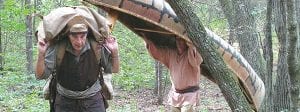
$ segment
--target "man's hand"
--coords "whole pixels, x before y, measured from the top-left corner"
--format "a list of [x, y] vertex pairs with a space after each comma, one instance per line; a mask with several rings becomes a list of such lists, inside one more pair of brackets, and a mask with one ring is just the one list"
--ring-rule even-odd
[[45, 39], [38, 39], [38, 49], [39, 55], [43, 55], [44, 57], [47, 47], [49, 46], [47, 42], [46, 43]]
[[105, 43], [103, 44], [104, 46], [105, 47], [111, 51], [112, 61], [112, 73], [118, 73], [120, 68], [119, 65], [120, 67], [119, 61], [118, 46], [118, 44], [116, 38], [112, 36], [109, 36], [109, 37], [105, 39]]
[[118, 55], [118, 44], [116, 38], [112, 36], [109, 36], [109, 37], [105, 39], [105, 41], [104, 46], [108, 48], [111, 52], [113, 57], [117, 55]]

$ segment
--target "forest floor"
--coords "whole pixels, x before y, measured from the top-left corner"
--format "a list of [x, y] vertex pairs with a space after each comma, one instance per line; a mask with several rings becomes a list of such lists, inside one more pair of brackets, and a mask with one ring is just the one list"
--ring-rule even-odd
[[[113, 100], [109, 102], [112, 107], [108, 109], [109, 112], [112, 111], [112, 112], [119, 111], [150, 112], [168, 112], [169, 108], [167, 104], [167, 100], [168, 88], [165, 90], [163, 98], [163, 103], [160, 105], [157, 104], [158, 99], [156, 95], [154, 94], [153, 89], [139, 89], [135, 91], [130, 92], [130, 93], [127, 91], [123, 91], [120, 89], [115, 88], [115, 95]], [[210, 81], [204, 77], [201, 77], [201, 81], [200, 88], [201, 92], [200, 97], [200, 105], [196, 108], [201, 112], [229, 112], [231, 111], [227, 103], [224, 98], [224, 97], [219, 88], [216, 84]], [[121, 108], [124, 106], [128, 106], [128, 104], [135, 104], [133, 103], [137, 104], [133, 106], [132, 105], [130, 110], [124, 110], [120, 109], [116, 110], [112, 110], [111, 108], [118, 109], [116, 108]], [[125, 107], [123, 108], [127, 108], [129, 107]]]

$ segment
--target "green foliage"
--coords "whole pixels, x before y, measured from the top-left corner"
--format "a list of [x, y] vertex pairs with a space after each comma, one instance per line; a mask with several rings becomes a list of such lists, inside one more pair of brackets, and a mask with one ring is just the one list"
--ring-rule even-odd
[[44, 81], [38, 81], [32, 76], [24, 75], [25, 71], [20, 71], [22, 70], [16, 71], [4, 70], [0, 76], [0, 105], [0, 111], [9, 112], [13, 111], [18, 112], [29, 112], [27, 111], [34, 112], [32, 111], [39, 112], [47, 110], [48, 110], [48, 103], [44, 100], [41, 97], [41, 86], [39, 85], [44, 85]]
[[[0, 75], [0, 111], [25, 111], [29, 107], [34, 107], [35, 105], [24, 103], [26, 100], [41, 100], [39, 99], [30, 97], [32, 89], [27, 89], [31, 87], [33, 83], [28, 79], [33, 80], [33, 78], [28, 78], [30, 77], [25, 75], [26, 54], [25, 47], [25, 16], [29, 14], [33, 10], [27, 9], [15, 0], [6, 0], [3, 4], [3, 9], [0, 10], [1, 24], [0, 23], [1, 31], [1, 36], [3, 53], [1, 54], [4, 58], [4, 67]], [[38, 103], [42, 101], [37, 101], [36, 103]], [[39, 89], [34, 91], [40, 91]]]
[[36, 13], [43, 15], [45, 15], [49, 13], [54, 7], [54, 2], [49, 0], [46, 0], [42, 2], [41, 6], [39, 6], [39, 7], [36, 11]]
[[212, 20], [209, 25], [210, 28], [214, 29], [214, 32], [218, 34], [226, 34], [227, 32], [226, 28], [227, 30], [227, 20], [225, 19], [216, 18]]
[[1, 10], [0, 11], [0, 19], [1, 35], [2, 47], [3, 53], [0, 55], [4, 57], [4, 68], [5, 70], [14, 71], [19, 71], [23, 70], [26, 63], [26, 58], [25, 56], [26, 52], [24, 48], [25, 48], [25, 30], [26, 32], [25, 23], [25, 19], [26, 15], [30, 15], [33, 9], [27, 8], [17, 1], [15, 0], [5, 0], [2, 5], [3, 5]]
[[[205, 5], [205, 3], [202, 3], [194, 1], [195, 3], [194, 2], [195, 11], [197, 15], [201, 21], [204, 26], [210, 29], [211, 29], [218, 34], [223, 34], [229, 33], [225, 30], [228, 29], [227, 21], [223, 14], [223, 13], [218, 6], [219, 2], [216, 0], [210, 0], [212, 1], [208, 1]], [[206, 13], [209, 12], [211, 13]]]
[[[46, 83], [43, 81], [38, 81], [34, 78], [33, 74], [31, 75], [26, 75], [26, 70], [25, 66], [26, 58], [24, 47], [24, 38], [16, 38], [12, 37], [11, 39], [6, 41], [7, 46], [6, 47], [6, 51], [4, 54], [5, 64], [4, 68], [1, 72], [0, 77], [0, 111], [7, 112], [14, 111], [18, 112], [20, 111], [29, 112], [27, 111], [34, 112], [41, 112], [47, 110], [48, 110], [48, 102], [42, 99], [42, 86]], [[19, 32], [14, 34], [19, 35]]]
[[129, 90], [141, 87], [152, 87], [152, 89], [155, 82], [154, 79], [155, 76], [154, 61], [149, 55], [144, 45], [144, 44], [143, 40], [128, 29], [124, 26], [122, 24], [118, 23], [115, 28], [113, 34], [117, 37], [118, 41], [121, 61], [121, 70], [119, 74], [115, 75], [114, 74], [113, 80], [115, 84], [125, 89], [125, 90]]
[[66, 0], [65, 3], [67, 5], [72, 6], [76, 6], [81, 5], [79, 1], [80, 0]]
[[55, 8], [66, 6], [76, 6], [81, 5], [79, 1], [80, 0], [60, 0], [59, 2], [55, 0], [55, 1], [48, 0], [44, 0], [40, 3], [42, 3], [36, 11], [36, 13], [43, 15], [47, 15], [49, 12]]
[[139, 111], [137, 106], [138, 104], [139, 103], [135, 100], [129, 99], [128, 102], [131, 102], [123, 105], [114, 105], [114, 104], [110, 102], [109, 104], [111, 104], [107, 111], [110, 112], [137, 112]]
[[19, 3], [15, 0], [5, 0], [3, 4], [3, 9], [0, 10], [1, 23], [0, 26], [3, 29], [1, 30], [12, 31], [24, 31], [26, 30], [25, 25], [25, 15], [27, 15], [31, 13], [32, 11], [32, 9], [30, 9], [26, 8]]

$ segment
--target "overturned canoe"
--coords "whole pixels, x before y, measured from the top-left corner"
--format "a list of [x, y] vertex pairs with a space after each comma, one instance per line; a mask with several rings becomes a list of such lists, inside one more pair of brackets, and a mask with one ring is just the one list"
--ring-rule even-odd
[[[127, 27], [138, 35], [141, 36], [145, 36], [150, 38], [154, 38], [155, 43], [162, 46], [174, 46], [175, 38], [173, 37], [179, 37], [185, 39], [188, 43], [192, 43], [188, 37], [185, 29], [181, 23], [179, 23], [178, 17], [168, 3], [163, 0], [83, 0], [107, 11], [109, 15], [109, 20], [112, 20], [111, 23], [114, 24], [114, 20], [117, 19]], [[242, 86], [248, 99], [250, 104], [254, 105], [254, 109], [258, 109], [263, 100], [265, 93], [265, 88], [263, 82], [252, 68], [248, 62], [244, 59], [242, 55], [230, 45], [221, 38], [208, 29], [206, 29], [208, 37], [218, 46], [218, 50], [222, 55], [225, 62], [234, 72]]]

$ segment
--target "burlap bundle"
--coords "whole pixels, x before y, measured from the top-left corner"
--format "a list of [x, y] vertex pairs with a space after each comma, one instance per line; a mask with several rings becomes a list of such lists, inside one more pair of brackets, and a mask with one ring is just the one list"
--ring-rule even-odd
[[96, 41], [100, 42], [101, 41], [108, 36], [109, 32], [108, 28], [108, 23], [106, 19], [95, 11], [89, 8], [82, 6], [76, 6], [72, 7], [63, 7], [52, 10], [48, 15], [44, 16], [42, 21], [40, 23], [37, 30], [36, 35], [39, 39], [45, 39], [48, 41], [50, 41], [57, 37], [58, 34], [63, 33], [67, 33], [68, 29], [73, 25], [78, 23], [82, 23], [85, 24], [91, 29]]

